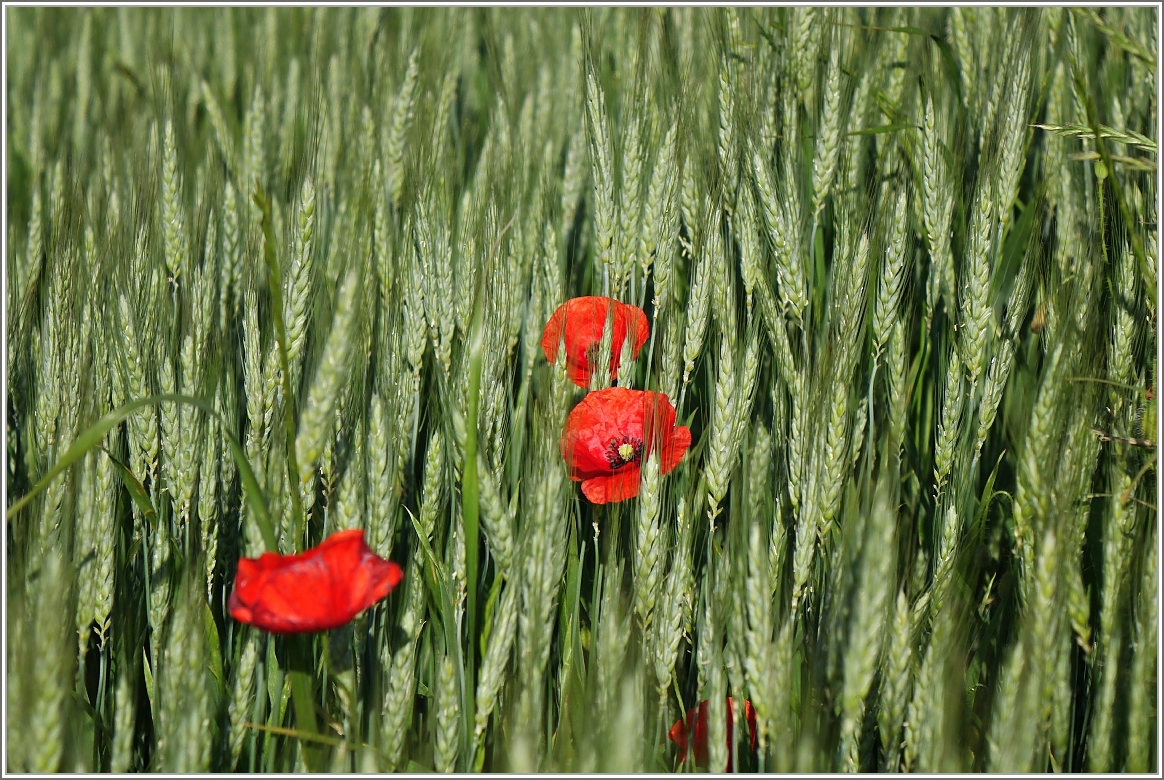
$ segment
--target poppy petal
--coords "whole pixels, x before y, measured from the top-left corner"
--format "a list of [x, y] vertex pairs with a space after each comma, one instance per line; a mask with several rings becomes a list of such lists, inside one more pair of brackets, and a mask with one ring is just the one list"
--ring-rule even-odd
[[678, 758], [681, 763], [686, 760], [687, 750], [687, 729], [683, 719], [676, 721], [668, 733], [668, 738], [675, 743], [678, 749]]
[[642, 438], [640, 401], [636, 393], [642, 392], [619, 387], [613, 387], [587, 394], [569, 413], [561, 444], [562, 453], [573, 475], [584, 479], [614, 472], [607, 454], [609, 443], [624, 436]]
[[671, 440], [663, 450], [663, 454], [660, 466], [663, 474], [671, 472], [683, 458], [691, 443], [691, 433], [689, 428], [685, 426], [675, 426]]
[[588, 367], [584, 365], [580, 366], [571, 361], [567, 361], [566, 367], [568, 379], [575, 384], [584, 387], [588, 387], [591, 371]]
[[294, 633], [320, 631], [341, 626], [384, 597], [402, 580], [403, 573], [399, 566], [376, 555], [365, 543], [363, 530], [355, 529], [334, 534], [318, 546], [302, 554], [284, 556], [267, 552], [257, 559], [240, 559], [228, 605], [231, 617], [273, 633]]
[[662, 473], [670, 472], [686, 453], [691, 441], [690, 429], [675, 425], [675, 410], [665, 394], [619, 387], [612, 387], [589, 393], [569, 412], [560, 442], [560, 450], [572, 480], [583, 482], [583, 494], [594, 503], [606, 503], [624, 500], [638, 495], [638, 479], [642, 460], [659, 451]]
[[544, 330], [541, 345], [548, 362], [552, 363], [556, 361], [564, 327], [566, 311], [563, 305], [555, 311], [547, 323]]
[[644, 312], [640, 308], [604, 297], [596, 296], [584, 296], [565, 301], [552, 314], [544, 329], [541, 345], [548, 362], [556, 362], [559, 354], [559, 345], [564, 345], [569, 379], [584, 389], [589, 386], [590, 378], [596, 366], [592, 364], [592, 356], [601, 342], [608, 315], [611, 319], [611, 371], [614, 378], [625, 339], [630, 333], [633, 346], [632, 357], [636, 357], [649, 335], [649, 323]]
[[639, 491], [640, 477], [640, 470], [637, 466], [606, 476], [601, 476], [583, 480], [581, 486], [583, 494], [594, 504], [602, 504], [621, 501], [637, 496]]
[[750, 740], [750, 747], [753, 752], [756, 750], [758, 734], [757, 723], [757, 718], [755, 710], [751, 702], [745, 699], [745, 718], [749, 726]]
[[617, 379], [620, 359], [625, 340], [629, 336], [632, 341], [632, 359], [637, 356], [649, 335], [649, 325], [646, 315], [640, 308], [615, 301], [615, 314], [613, 321], [611, 362], [610, 363], [610, 375], [613, 379]]
[[[686, 718], [676, 721], [668, 733], [668, 738], [676, 744], [679, 761], [684, 762], [687, 756], [687, 736], [691, 734], [694, 757], [697, 766], [706, 767], [709, 759], [708, 748], [708, 724], [709, 702], [705, 700], [688, 710]], [[729, 749], [726, 771], [730, 773], [733, 767], [730, 749], [732, 744], [735, 707], [731, 697], [727, 697], [727, 745]], [[750, 745], [753, 752], [756, 748], [757, 732], [755, 711], [750, 701], [744, 700], [744, 710], [750, 733]]]

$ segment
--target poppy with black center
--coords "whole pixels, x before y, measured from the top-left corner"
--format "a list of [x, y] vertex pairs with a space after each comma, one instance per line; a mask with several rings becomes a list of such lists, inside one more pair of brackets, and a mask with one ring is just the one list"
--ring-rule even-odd
[[638, 495], [642, 461], [653, 452], [658, 452], [661, 474], [670, 473], [681, 460], [692, 440], [688, 427], [675, 424], [676, 411], [665, 394], [618, 387], [613, 387], [589, 393], [569, 414], [560, 444], [561, 453], [569, 468], [570, 479], [581, 482], [582, 492], [593, 504], [621, 501]]

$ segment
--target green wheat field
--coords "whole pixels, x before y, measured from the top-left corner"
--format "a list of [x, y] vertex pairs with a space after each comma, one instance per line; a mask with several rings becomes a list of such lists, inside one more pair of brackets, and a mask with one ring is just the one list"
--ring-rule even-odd
[[[1157, 734], [1157, 8], [975, 9], [7, 9], [6, 767], [11, 771], [701, 771], [667, 736], [688, 709], [708, 700], [708, 769], [744, 771], [1157, 771]], [[623, 351], [619, 385], [668, 394], [693, 443], [669, 475], [646, 462], [637, 498], [594, 506], [571, 480], [558, 446], [567, 414], [586, 394], [541, 352], [542, 329], [560, 303], [590, 294], [643, 307], [652, 330], [637, 359]], [[226, 609], [238, 560], [264, 551], [264, 522], [284, 554], [305, 550], [339, 529], [363, 528], [370, 547], [405, 570], [397, 590], [339, 630], [281, 637], [235, 621]], [[756, 751], [742, 718], [727, 741], [728, 696], [755, 706]]]

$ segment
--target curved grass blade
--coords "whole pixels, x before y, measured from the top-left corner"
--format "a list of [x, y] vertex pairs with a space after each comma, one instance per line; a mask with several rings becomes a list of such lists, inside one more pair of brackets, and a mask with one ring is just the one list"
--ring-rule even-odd
[[165, 402], [185, 403], [201, 409], [222, 423], [222, 429], [228, 441], [242, 480], [268, 550], [277, 552], [277, 544], [266, 501], [241, 445], [229, 429], [224, 418], [208, 403], [196, 398], [180, 394], [158, 394], [128, 403], [106, 414], [78, 436], [53, 467], [22, 497], [7, 510], [6, 519], [11, 520], [57, 477], [84, 456], [87, 451], [101, 442], [107, 433], [134, 412], [144, 407]]
[[152, 527], [156, 517], [156, 513], [148, 494], [142, 483], [133, 473], [130, 468], [118, 459], [102, 445], [98, 445], [99, 449], [103, 451], [117, 470], [132, 499]]

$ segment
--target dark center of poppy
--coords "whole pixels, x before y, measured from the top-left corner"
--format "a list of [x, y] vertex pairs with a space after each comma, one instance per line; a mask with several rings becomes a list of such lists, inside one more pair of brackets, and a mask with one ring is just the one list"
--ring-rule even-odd
[[642, 455], [643, 445], [642, 440], [631, 436], [625, 436], [618, 438], [612, 438], [606, 449], [606, 456], [612, 469], [617, 469], [629, 463], [639, 461]]

